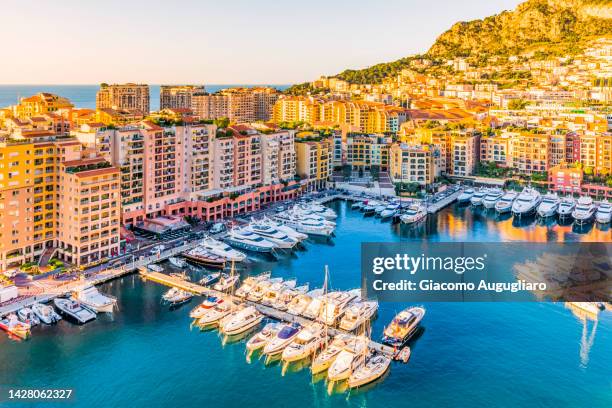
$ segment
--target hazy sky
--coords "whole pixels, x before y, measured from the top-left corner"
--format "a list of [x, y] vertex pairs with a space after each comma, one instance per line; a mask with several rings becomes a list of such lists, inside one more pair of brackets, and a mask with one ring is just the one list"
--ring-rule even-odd
[[284, 84], [311, 80], [322, 74], [334, 74], [346, 68], [361, 68], [380, 62], [391, 61], [413, 53], [426, 51], [438, 35], [458, 21], [484, 17], [516, 6], [520, 0], [281, 0], [179, 0], [157, 1], [113, 0], [91, 1], [87, 0], [19, 1], [0, 0], [0, 36], [3, 40], [0, 61], [0, 84], [83, 84], [105, 82], [183, 83], [225, 84], [254, 83]]

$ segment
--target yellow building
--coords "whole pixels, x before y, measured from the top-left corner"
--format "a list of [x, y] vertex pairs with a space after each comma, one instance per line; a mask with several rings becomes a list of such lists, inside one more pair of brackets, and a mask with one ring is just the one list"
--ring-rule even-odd
[[309, 189], [316, 189], [324, 187], [326, 182], [331, 175], [332, 169], [332, 143], [330, 139], [312, 140], [300, 140], [298, 137], [295, 142], [296, 158], [296, 172], [302, 179], [307, 180]]
[[434, 182], [436, 174], [435, 157], [436, 151], [432, 146], [424, 145], [410, 145], [403, 143], [394, 143], [390, 148], [390, 174], [392, 182], [397, 183], [417, 183], [424, 186], [428, 185]]
[[510, 142], [511, 138], [509, 134], [492, 134], [488, 135], [482, 135], [480, 143], [480, 161], [484, 163], [487, 162], [493, 162], [502, 167], [508, 167], [511, 159], [510, 150]]
[[68, 99], [51, 93], [40, 93], [29, 97], [21, 98], [20, 103], [12, 107], [14, 117], [21, 119], [27, 119], [36, 116], [41, 116], [45, 114], [54, 113], [62, 109], [69, 110], [73, 108], [74, 106]]
[[511, 156], [511, 166], [523, 174], [530, 175], [534, 173], [548, 172], [550, 155], [550, 134], [541, 134], [529, 132], [517, 132], [511, 134], [510, 150]]

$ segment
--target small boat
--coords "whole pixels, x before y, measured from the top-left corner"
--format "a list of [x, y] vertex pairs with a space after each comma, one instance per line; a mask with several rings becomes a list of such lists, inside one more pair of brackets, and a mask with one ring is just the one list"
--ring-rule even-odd
[[39, 303], [36, 303], [31, 306], [31, 308], [34, 314], [44, 323], [49, 325], [57, 323], [58, 321], [62, 319], [60, 315], [56, 313], [53, 307], [48, 305], [44, 305]]
[[363, 211], [365, 215], [374, 214], [376, 209], [380, 204], [379, 202], [371, 200], [366, 203], [365, 204], [361, 209], [362, 213]]
[[27, 323], [31, 326], [34, 326], [40, 324], [40, 320], [32, 310], [32, 309], [28, 307], [24, 307], [17, 312], [17, 315], [20, 321]]
[[365, 354], [367, 351], [369, 339], [362, 337], [355, 337], [352, 341], [348, 342], [337, 356], [329, 367], [327, 376], [328, 380], [333, 382], [342, 381], [348, 379], [353, 372], [361, 365], [365, 363]]
[[255, 302], [261, 302], [265, 294], [267, 289], [271, 286], [277, 283], [282, 282], [282, 278], [272, 278], [263, 280], [257, 282], [254, 286], [249, 292], [246, 297], [247, 300]]
[[554, 216], [557, 212], [559, 206], [561, 202], [561, 200], [556, 193], [548, 193], [543, 196], [541, 202], [537, 208], [537, 212], [540, 217], [545, 218]]
[[147, 269], [148, 269], [154, 272], [163, 272], [163, 267], [157, 264], [149, 264], [148, 266], [147, 264]]
[[386, 202], [381, 202], [374, 210], [375, 215], [378, 216], [386, 209], [389, 204]]
[[17, 337], [24, 340], [30, 337], [31, 332], [30, 331], [31, 327], [29, 323], [21, 322], [15, 314], [10, 314], [4, 318], [0, 320], [0, 329], [4, 330], [10, 335]]
[[192, 250], [183, 254], [183, 257], [188, 261], [194, 264], [214, 269], [221, 269], [225, 268], [226, 263], [227, 259], [225, 257], [217, 255], [205, 249], [199, 248], [201, 247], [197, 247]]
[[407, 224], [414, 224], [419, 222], [423, 220], [427, 217], [427, 212], [426, 208], [422, 205], [418, 204], [413, 204], [408, 207], [403, 214], [400, 215], [400, 219], [402, 223]]
[[283, 350], [281, 360], [287, 363], [301, 360], [312, 355], [323, 345], [326, 340], [326, 335], [324, 332], [324, 326], [319, 323], [313, 323], [303, 329], [289, 345]]
[[504, 191], [502, 189], [496, 188], [492, 188], [494, 189], [490, 189], [482, 200], [482, 204], [486, 209], [490, 209], [494, 208], [496, 204], [504, 195]]
[[561, 201], [558, 207], [557, 212], [560, 218], [565, 218], [570, 216], [573, 212], [576, 206], [576, 202], [574, 198], [571, 196], [565, 196]]
[[225, 301], [216, 305], [210, 309], [207, 309], [197, 321], [196, 324], [198, 327], [203, 328], [210, 327], [219, 324], [219, 322], [232, 313], [236, 307], [236, 305], [229, 301]]
[[338, 355], [350, 341], [353, 341], [353, 336], [341, 334], [336, 336], [335, 336], [331, 343], [319, 354], [313, 360], [311, 367], [311, 371], [313, 375], [320, 373], [328, 369]]
[[392, 217], [399, 212], [400, 207], [400, 203], [391, 203], [384, 208], [380, 213], [380, 217], [383, 219], [391, 218]]
[[162, 297], [162, 301], [167, 304], [171, 306], [177, 306], [188, 302], [193, 298], [193, 294], [183, 290], [173, 287], [165, 293]]
[[249, 352], [252, 352], [260, 349], [264, 347], [270, 340], [276, 336], [283, 326], [283, 323], [273, 322], [265, 325], [263, 329], [248, 340], [246, 344], [246, 347]]
[[222, 273], [220, 278], [218, 282], [214, 284], [213, 289], [221, 292], [225, 292], [232, 288], [237, 284], [239, 280], [239, 276], [235, 275], [230, 275]]
[[458, 196], [457, 201], [460, 204], [468, 203], [472, 197], [474, 195], [475, 191], [473, 188], [469, 188], [465, 190]]
[[378, 302], [374, 301], [366, 301], [362, 302], [356, 302], [350, 305], [346, 311], [340, 322], [340, 329], [348, 331], [353, 331], [372, 318], [378, 309]]
[[284, 349], [287, 346], [295, 339], [302, 329], [302, 326], [297, 323], [293, 323], [291, 324], [284, 324], [275, 337], [274, 337], [264, 346], [263, 353], [268, 357], [277, 355], [281, 353]]
[[525, 187], [518, 196], [514, 202], [512, 206], [512, 211], [513, 215], [519, 217], [526, 216], [532, 214], [536, 212], [537, 208], [541, 201], [541, 194], [536, 190], [530, 187]]
[[356, 388], [370, 383], [382, 377], [386, 373], [389, 368], [391, 360], [387, 357], [381, 354], [377, 354], [367, 359], [365, 364], [356, 369], [350, 376], [348, 380], [348, 384], [349, 388]]
[[572, 216], [579, 225], [590, 222], [593, 218], [597, 209], [593, 202], [592, 198], [588, 196], [583, 196], [578, 199], [577, 204], [573, 212], [572, 211]]
[[336, 226], [324, 220], [320, 220], [308, 218], [302, 218], [291, 215], [279, 214], [275, 218], [276, 220], [284, 225], [294, 229], [299, 232], [304, 234], [330, 237], [333, 233]]
[[425, 314], [425, 309], [422, 307], [410, 307], [397, 314], [390, 324], [385, 328], [384, 332], [383, 343], [395, 347], [401, 347], [406, 343], [415, 332], [420, 322], [423, 318]]
[[66, 298], [54, 298], [54, 304], [60, 312], [62, 314], [66, 317], [70, 318], [79, 324], [83, 324], [95, 319], [97, 317], [95, 312], [91, 310], [87, 307], [79, 302], [75, 300]]
[[485, 197], [488, 193], [488, 189], [484, 188], [483, 188], [474, 192], [474, 193], [470, 199], [470, 204], [474, 206], [478, 206], [482, 204]]
[[202, 279], [200, 279], [198, 283], [201, 285], [205, 286], [209, 286], [213, 284], [219, 280], [221, 276], [221, 275], [220, 271], [215, 273], [205, 275]]
[[206, 312], [208, 310], [223, 302], [224, 300], [223, 298], [214, 296], [208, 296], [203, 302], [191, 311], [189, 315], [191, 318], [198, 319], [202, 317]]
[[364, 203], [363, 201], [356, 201], [351, 205], [351, 209], [355, 210], [359, 210], [363, 207]]
[[178, 257], [171, 257], [167, 260], [169, 260], [170, 264], [178, 268], [182, 268], [185, 267], [186, 263], [187, 262], [183, 259]]
[[191, 281], [191, 277], [184, 272], [180, 272], [182, 273], [170, 273], [169, 276], [170, 276], [177, 279], [185, 281]]
[[513, 191], [507, 191], [495, 204], [495, 211], [499, 214], [504, 214], [510, 212], [513, 204], [518, 195], [519, 194]]
[[96, 287], [92, 285], [75, 291], [72, 297], [97, 313], [112, 313], [117, 305], [117, 299], [111, 296], [100, 293]]
[[220, 331], [227, 335], [235, 335], [243, 333], [256, 326], [262, 321], [264, 316], [253, 306], [249, 306], [242, 309], [223, 319], [220, 325]]
[[603, 200], [599, 205], [599, 206], [596, 213], [596, 221], [601, 224], [605, 224], [610, 222], [612, 218], [612, 206], [607, 200]]

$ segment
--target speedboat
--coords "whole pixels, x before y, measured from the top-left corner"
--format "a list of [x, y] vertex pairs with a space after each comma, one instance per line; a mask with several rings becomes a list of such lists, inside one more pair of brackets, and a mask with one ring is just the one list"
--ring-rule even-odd
[[297, 337], [282, 351], [282, 361], [287, 363], [301, 360], [314, 354], [324, 343], [326, 339], [323, 325], [319, 323], [313, 323], [301, 330]]
[[209, 286], [215, 283], [219, 280], [221, 276], [221, 272], [217, 272], [209, 274], [208, 274], [203, 277], [203, 278], [199, 280], [199, 284], [205, 286]]
[[186, 263], [187, 262], [183, 259], [178, 257], [169, 257], [169, 263], [178, 268], [182, 268], [185, 267]]
[[478, 206], [481, 205], [485, 197], [488, 193], [488, 189], [484, 188], [476, 191], [474, 193], [470, 199], [470, 204], [474, 206]]
[[257, 333], [247, 341], [246, 345], [247, 351], [252, 352], [258, 350], [264, 347], [270, 340], [276, 336], [283, 326], [283, 324], [278, 322], [273, 322], [265, 325], [263, 329]]
[[596, 220], [598, 223], [605, 224], [610, 222], [612, 218], [612, 206], [607, 200], [603, 200], [599, 205], [599, 206], [596, 213]]
[[262, 321], [264, 316], [253, 306], [249, 306], [242, 309], [223, 319], [220, 325], [220, 331], [227, 335], [236, 335], [244, 332], [258, 325]]
[[15, 336], [21, 339], [28, 339], [31, 333], [30, 331], [31, 327], [29, 323], [21, 322], [15, 314], [10, 314], [4, 318], [0, 320], [0, 329], [4, 330], [10, 335]]
[[264, 346], [263, 350], [263, 354], [269, 357], [277, 355], [281, 353], [284, 349], [287, 346], [295, 339], [302, 329], [301, 325], [297, 323], [293, 323], [289, 324], [284, 324], [275, 337], [274, 337]]
[[237, 262], [241, 262], [246, 260], [247, 256], [243, 253], [231, 247], [225, 243], [221, 241], [215, 239], [209, 236], [207, 236], [199, 242], [196, 248], [200, 248], [204, 249], [213, 254], [224, 258], [231, 261]]
[[542, 200], [537, 209], [538, 215], [543, 218], [554, 216], [557, 212], [557, 210], [561, 202], [561, 200], [556, 193], [548, 193], [543, 196]]
[[385, 328], [384, 332], [383, 343], [395, 347], [400, 347], [404, 345], [415, 332], [420, 322], [423, 318], [425, 314], [425, 309], [422, 307], [410, 307], [397, 314], [390, 324]]
[[191, 300], [193, 296], [192, 294], [186, 291], [173, 287], [165, 293], [162, 297], [162, 301], [167, 304], [171, 306], [177, 306], [185, 303]]
[[387, 205], [384, 210], [380, 212], [380, 217], [383, 219], [389, 218], [394, 216], [399, 211], [400, 205], [399, 203], [392, 203], [388, 205]]
[[423, 220], [427, 217], [427, 212], [426, 208], [422, 205], [418, 204], [412, 204], [407, 209], [400, 217], [401, 222], [405, 224], [414, 224], [419, 222]]
[[576, 206], [576, 202], [574, 198], [571, 196], [565, 196], [561, 201], [558, 207], [557, 212], [560, 218], [564, 218], [570, 216], [573, 212]]
[[334, 382], [348, 379], [353, 372], [355, 370], [365, 362], [365, 356], [368, 347], [369, 339], [362, 337], [355, 337], [352, 341], [348, 342], [329, 367], [327, 376], [328, 380]]
[[541, 201], [541, 197], [540, 193], [536, 190], [530, 187], [525, 187], [518, 196], [514, 202], [512, 206], [512, 211], [513, 215], [519, 217], [529, 215], [535, 213], [538, 206]]
[[363, 302], [355, 302], [349, 306], [340, 322], [340, 329], [348, 331], [353, 331], [372, 318], [378, 309], [378, 302], [374, 301], [365, 301]]
[[203, 302], [191, 311], [189, 315], [191, 318], [198, 319], [202, 317], [206, 312], [207, 310], [211, 309], [217, 305], [223, 303], [224, 299], [220, 297], [212, 296], [208, 296]]
[[112, 313], [117, 304], [117, 299], [111, 296], [100, 293], [95, 286], [89, 286], [75, 291], [73, 295], [76, 300], [98, 313]]
[[271, 272], [265, 272], [261, 274], [256, 276], [250, 276], [244, 279], [241, 286], [236, 290], [235, 296], [241, 298], [245, 298], [249, 293], [257, 284], [259, 282], [269, 279], [271, 275]]
[[374, 212], [377, 216], [381, 214], [380, 213], [386, 209], [389, 204], [390, 203], [385, 202], [381, 202], [376, 208], [375, 206]]
[[340, 334], [335, 336], [331, 343], [319, 354], [314, 359], [311, 366], [311, 371], [313, 375], [327, 370], [336, 358], [348, 343], [355, 340], [351, 335]]
[[91, 310], [87, 307], [79, 302], [75, 300], [66, 298], [55, 298], [53, 302], [63, 316], [70, 318], [79, 324], [83, 324], [95, 319], [97, 317], [95, 312]]
[[504, 191], [500, 189], [496, 188], [492, 189], [490, 189], [486, 195], [482, 200], [482, 204], [486, 209], [490, 209], [494, 208], [497, 202], [503, 197], [504, 193]]
[[279, 246], [276, 243], [269, 241], [250, 231], [234, 229], [229, 232], [228, 236], [224, 238], [224, 241], [233, 246], [241, 249], [254, 252], [267, 253], [271, 252]]
[[225, 292], [233, 287], [237, 284], [239, 280], [239, 276], [235, 275], [230, 275], [222, 273], [220, 278], [218, 282], [214, 284], [213, 289], [220, 292]]
[[258, 235], [276, 244], [280, 248], [286, 249], [290, 249], [296, 246], [298, 242], [298, 240], [287, 235], [272, 227], [267, 225], [256, 223], [250, 223], [245, 229]]
[[196, 325], [201, 328], [205, 328], [219, 324], [219, 322], [231, 314], [236, 307], [237, 306], [230, 301], [224, 301], [203, 312], [202, 316], [197, 320]]
[[375, 213], [376, 208], [381, 204], [377, 201], [371, 200], [367, 202], [366, 202], [364, 206], [360, 210], [366, 214], [366, 215]]
[[356, 369], [350, 376], [348, 380], [348, 384], [349, 388], [354, 388], [368, 384], [382, 377], [388, 371], [391, 361], [391, 359], [381, 354], [376, 354], [366, 360], [365, 364]]
[[40, 324], [40, 320], [34, 313], [31, 308], [27, 307], [24, 307], [17, 312], [17, 315], [20, 321], [27, 323], [31, 326], [34, 326]]
[[513, 191], [507, 191], [495, 204], [495, 211], [499, 214], [504, 214], [510, 212], [513, 204], [518, 195], [519, 194]]
[[164, 268], [161, 266], [157, 264], [149, 264], [148, 266], [147, 264], [147, 269], [148, 269], [154, 272], [163, 272]]
[[57, 322], [62, 319], [60, 315], [56, 313], [53, 307], [48, 305], [44, 305], [39, 303], [36, 303], [31, 306], [31, 308], [34, 314], [44, 323], [49, 325]]
[[287, 307], [288, 313], [298, 316], [303, 314], [307, 308], [314, 298], [321, 296], [323, 293], [323, 289], [316, 289], [304, 294], [298, 295], [291, 300]]
[[458, 196], [457, 201], [460, 204], [468, 203], [472, 197], [474, 195], [475, 191], [473, 188], [469, 188], [465, 190]]
[[572, 211], [572, 216], [578, 224], [582, 224], [590, 222], [595, 214], [596, 208], [591, 197], [587, 196], [583, 196], [578, 199], [577, 204], [573, 212]]

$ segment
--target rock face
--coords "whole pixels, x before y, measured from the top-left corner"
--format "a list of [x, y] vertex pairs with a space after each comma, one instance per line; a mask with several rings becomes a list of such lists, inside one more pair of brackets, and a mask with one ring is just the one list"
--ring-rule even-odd
[[571, 53], [579, 52], [581, 43], [592, 36], [612, 35], [612, 0], [529, 0], [519, 5], [514, 11], [506, 11], [484, 19], [457, 23], [439, 37], [427, 53], [433, 57], [482, 57], [499, 55], [504, 56], [523, 53], [533, 48], [545, 49], [550, 46], [560, 53]]

